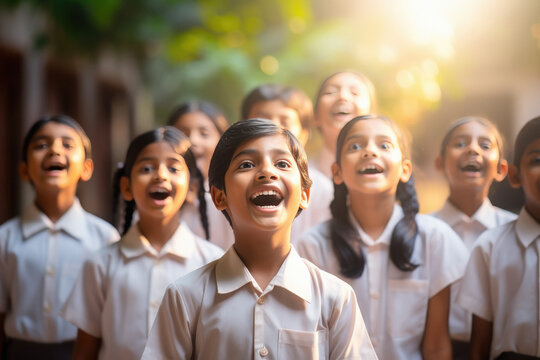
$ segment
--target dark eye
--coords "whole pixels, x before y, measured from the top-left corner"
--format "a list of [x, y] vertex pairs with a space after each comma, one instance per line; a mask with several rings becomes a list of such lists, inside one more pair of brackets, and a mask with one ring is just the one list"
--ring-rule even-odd
[[380, 147], [385, 150], [389, 150], [393, 148], [392, 144], [388, 142], [385, 142], [381, 143]]
[[254, 167], [254, 164], [250, 161], [242, 161], [238, 167], [240, 169], [249, 169]]
[[173, 166], [171, 166], [167, 169], [169, 169], [169, 173], [170, 172], [173, 174], [177, 174], [181, 172], [181, 169], [177, 167]]
[[483, 142], [479, 144], [482, 149], [485, 150], [490, 150], [492, 148], [492, 144], [489, 142]]
[[281, 168], [279, 169], [284, 169], [292, 167], [291, 166], [291, 165], [288, 161], [284, 160], [281, 160], [276, 163], [276, 167]]
[[74, 145], [72, 143], [68, 142], [64, 142], [63, 144], [64, 148], [69, 150], [74, 148]]
[[466, 145], [464, 141], [456, 141], [453, 146], [453, 147], [458, 148], [462, 148], [466, 146], [464, 145]]
[[354, 151], [363, 149], [362, 148], [362, 146], [358, 143], [351, 143], [348, 147], [348, 149]]
[[153, 171], [153, 167], [152, 166], [148, 164], [149, 165], [145, 165], [141, 166], [140, 171], [142, 173], [149, 173]]
[[33, 148], [37, 150], [44, 149], [48, 148], [47, 147], [47, 143], [43, 142], [38, 142], [40, 143], [35, 143], [34, 147]]

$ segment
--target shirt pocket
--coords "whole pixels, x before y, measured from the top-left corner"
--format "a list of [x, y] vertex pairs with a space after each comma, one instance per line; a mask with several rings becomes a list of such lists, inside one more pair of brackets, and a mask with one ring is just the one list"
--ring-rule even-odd
[[328, 341], [328, 330], [322, 330], [314, 332], [291, 330], [283, 329], [279, 329], [278, 359], [328, 359], [328, 353], [327, 347]]
[[78, 263], [64, 263], [60, 274], [58, 294], [60, 303], [63, 305], [69, 296], [73, 288], [81, 270], [82, 266], [82, 262]]
[[393, 280], [388, 280], [387, 305], [387, 329], [390, 336], [395, 337], [406, 337], [418, 335], [423, 333], [425, 327], [429, 297], [429, 288], [427, 280], [409, 279]]

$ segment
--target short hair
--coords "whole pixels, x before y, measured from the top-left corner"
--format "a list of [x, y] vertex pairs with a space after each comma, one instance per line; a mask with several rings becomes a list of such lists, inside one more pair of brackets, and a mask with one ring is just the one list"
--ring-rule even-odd
[[514, 151], [513, 164], [519, 168], [520, 166], [521, 159], [528, 145], [540, 138], [540, 116], [539, 116], [528, 121], [521, 129], [516, 137]]
[[298, 88], [290, 86], [285, 86], [277, 84], [265, 84], [255, 88], [244, 97], [241, 108], [241, 113], [242, 119], [248, 119], [251, 111], [255, 104], [261, 102], [265, 102], [278, 100], [282, 102], [282, 104], [294, 110], [297, 114], [301, 124], [304, 129], [308, 129], [313, 121], [313, 105], [310, 99], [303, 91]]
[[35, 134], [44, 126], [49, 123], [54, 123], [66, 125], [75, 130], [81, 140], [85, 153], [85, 158], [90, 160], [92, 155], [91, 150], [91, 143], [89, 138], [80, 124], [69, 116], [60, 114], [51, 116], [47, 115], [40, 118], [33, 124], [24, 137], [22, 148], [22, 161], [26, 163], [28, 154], [28, 148]]
[[[300, 173], [302, 188], [307, 190], [312, 186], [312, 181], [309, 176], [307, 156], [304, 149], [294, 135], [287, 130], [277, 125], [270, 120], [254, 118], [240, 121], [230, 126], [220, 139], [216, 147], [211, 160], [209, 170], [209, 185], [221, 190], [225, 191], [225, 175], [230, 165], [234, 153], [241, 145], [250, 140], [267, 136], [281, 135], [286, 139], [290, 150], [296, 162]], [[232, 223], [226, 211], [221, 211], [230, 223]], [[300, 208], [297, 214], [301, 212]]]
[[212, 122], [218, 131], [221, 136], [229, 126], [229, 125], [222, 111], [215, 105], [207, 101], [203, 101], [191, 100], [193, 101], [188, 101], [178, 106], [170, 115], [167, 122], [167, 125], [174, 126], [178, 119], [185, 114], [189, 113], [200, 112], [207, 116]]

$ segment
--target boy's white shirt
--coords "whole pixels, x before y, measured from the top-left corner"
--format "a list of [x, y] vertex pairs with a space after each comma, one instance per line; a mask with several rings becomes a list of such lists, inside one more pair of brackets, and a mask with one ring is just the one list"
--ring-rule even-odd
[[0, 227], [0, 313], [5, 313], [5, 334], [9, 337], [27, 341], [51, 343], [75, 340], [77, 329], [59, 316], [59, 311], [72, 289], [83, 262], [95, 251], [108, 244], [118, 240], [119, 234], [109, 223], [85, 211], [76, 197], [73, 204], [55, 224], [33, 204], [26, 209], [22, 216], [10, 220]]
[[466, 273], [462, 281], [457, 300], [458, 304], [485, 320], [493, 322], [493, 329], [490, 358], [495, 358], [503, 352], [510, 351], [533, 356], [540, 357], [540, 286], [539, 282], [540, 264], [539, 258], [540, 250], [540, 224], [523, 208], [517, 220], [489, 230], [483, 233], [472, 250]]
[[179, 279], [168, 287], [145, 349], [142, 359], [219, 359], [223, 358], [238, 359], [302, 359], [313, 358], [336, 359], [376, 359], [359, 310], [353, 290], [345, 283], [300, 258], [293, 247], [276, 275], [263, 292], [238, 256], [232, 246], [223, 257]]
[[[447, 200], [441, 209], [432, 215], [444, 221], [451, 226], [454, 231], [459, 235], [470, 253], [477, 239], [484, 231], [507, 223], [516, 219], [518, 215], [494, 206], [487, 197], [480, 208], [470, 217], [463, 213]], [[472, 316], [471, 312], [464, 309], [456, 304], [458, 289], [460, 285], [459, 280], [451, 286], [451, 306], [449, 318], [450, 331], [452, 339], [469, 342], [472, 328]]]
[[102, 340], [99, 357], [105, 359], [139, 359], [142, 354], [145, 342], [167, 286], [179, 277], [220, 257], [223, 253], [222, 249], [194, 235], [185, 223], [181, 224], [159, 253], [140, 232], [137, 224], [133, 225], [120, 241], [102, 250], [85, 263], [81, 274], [68, 300], [62, 310], [62, 316], [87, 333]]
[[373, 239], [365, 233], [350, 212], [351, 222], [362, 238], [361, 247], [366, 259], [364, 271], [361, 277], [354, 279], [344, 277], [340, 271], [340, 266], [330, 240], [330, 221], [320, 225], [305, 233], [296, 245], [300, 255], [311, 261], [322, 269], [336, 275], [351, 285], [355, 291], [372, 343], [380, 359], [422, 359], [421, 344], [426, 321], [428, 303], [429, 299], [461, 277], [465, 268], [467, 251], [458, 237], [447, 224], [430, 216], [420, 214], [416, 216], [419, 232], [413, 252], [412, 262], [418, 264], [418, 268], [411, 272], [400, 271], [389, 258], [389, 246], [392, 232], [396, 224], [404, 215], [400, 206], [395, 205], [393, 213], [382, 234], [378, 239]]

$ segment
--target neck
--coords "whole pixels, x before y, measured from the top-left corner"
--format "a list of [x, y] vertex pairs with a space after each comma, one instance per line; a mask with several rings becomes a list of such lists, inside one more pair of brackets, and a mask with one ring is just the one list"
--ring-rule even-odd
[[382, 196], [379, 194], [374, 195], [358, 194], [350, 194], [350, 203], [351, 210], [356, 220], [364, 231], [374, 240], [378, 239], [383, 232], [391, 217], [394, 209], [395, 201], [395, 194], [390, 194]]
[[75, 197], [75, 191], [40, 191], [36, 192], [35, 205], [55, 224], [69, 209], [73, 205]]
[[458, 209], [469, 217], [473, 216], [476, 212], [481, 206], [486, 198], [488, 194], [489, 188], [484, 189], [480, 193], [477, 189], [459, 188], [450, 188], [450, 194], [448, 200]]
[[263, 291], [267, 287], [269, 283], [278, 272], [283, 262], [291, 250], [290, 239], [291, 226], [281, 231], [273, 232], [241, 233], [235, 230], [235, 241], [234, 248], [241, 259]]
[[176, 231], [180, 223], [178, 214], [172, 217], [157, 219], [141, 215], [138, 224], [140, 232], [144, 235], [152, 246], [159, 252]]

